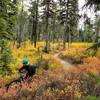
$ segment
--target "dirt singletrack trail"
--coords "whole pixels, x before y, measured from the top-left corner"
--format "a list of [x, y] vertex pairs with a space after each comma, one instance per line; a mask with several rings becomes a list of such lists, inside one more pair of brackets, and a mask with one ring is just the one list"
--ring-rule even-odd
[[57, 53], [54, 55], [54, 58], [60, 62], [63, 66], [65, 68], [70, 68], [75, 66], [68, 61], [69, 60], [64, 60], [59, 57], [60, 53], [61, 52]]

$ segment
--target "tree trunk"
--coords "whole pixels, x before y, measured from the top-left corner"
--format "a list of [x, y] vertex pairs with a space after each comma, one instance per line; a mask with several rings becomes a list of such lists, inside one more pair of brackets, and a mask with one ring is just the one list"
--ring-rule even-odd
[[71, 33], [70, 28], [69, 26], [68, 38], [68, 48], [70, 48], [71, 42]]
[[66, 40], [67, 36], [66, 38], [67, 34], [66, 36], [66, 31], [64, 32], [63, 41], [63, 49], [67, 48], [66, 47]]
[[47, 3], [47, 7], [46, 20], [45, 33], [46, 43], [44, 52], [45, 51], [47, 54], [48, 52], [48, 42], [49, 44], [48, 39], [48, 28], [49, 16], [49, 2]]
[[39, 0], [37, 0], [36, 3], [36, 10], [35, 15], [31, 16], [33, 17], [33, 22], [32, 20], [33, 26], [32, 24], [33, 28], [32, 26], [32, 33], [31, 38], [32, 44], [34, 40], [34, 46], [36, 49], [37, 41], [37, 31], [38, 19], [38, 6]]
[[18, 41], [18, 49], [20, 47], [22, 42], [23, 42], [23, 37], [24, 39], [23, 34], [23, 9], [24, 7], [23, 0], [22, 1], [22, 6], [20, 14], [20, 18], [19, 22], [20, 20], [19, 24], [19, 28]]
[[64, 40], [63, 45], [63, 49], [67, 48], [66, 47], [66, 43], [67, 35], [68, 32], [68, 49], [70, 47], [71, 41], [71, 33], [70, 22], [71, 18], [70, 20], [71, 16], [71, 6], [70, 8], [71, 4], [71, 0], [68, 0], [66, 6], [67, 7], [66, 12], [66, 25], [64, 35], [64, 36], [63, 40], [64, 38], [63, 42]]
[[34, 33], [35, 29], [34, 31], [35, 27], [35, 19], [33, 15], [32, 17], [32, 32], [31, 37], [31, 41], [33, 44], [34, 37]]
[[35, 29], [34, 42], [34, 46], [36, 49], [37, 41], [37, 31], [38, 19], [38, 6], [39, 0], [37, 0], [36, 3], [36, 18], [35, 25]]

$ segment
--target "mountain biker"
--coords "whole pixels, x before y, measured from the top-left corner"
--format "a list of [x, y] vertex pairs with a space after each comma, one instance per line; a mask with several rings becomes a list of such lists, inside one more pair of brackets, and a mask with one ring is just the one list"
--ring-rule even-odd
[[25, 79], [26, 79], [33, 76], [36, 72], [36, 67], [38, 66], [34, 65], [30, 65], [29, 62], [29, 60], [25, 59], [23, 60], [22, 61], [23, 66], [19, 69], [19, 72], [23, 71], [21, 70], [26, 70], [27, 72], [26, 77], [25, 75]]

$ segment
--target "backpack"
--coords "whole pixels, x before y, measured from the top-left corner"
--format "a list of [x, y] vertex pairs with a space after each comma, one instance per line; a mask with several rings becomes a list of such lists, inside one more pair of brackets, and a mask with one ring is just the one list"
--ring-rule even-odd
[[29, 68], [29, 73], [34, 73], [35, 75], [37, 66], [33, 64], [34, 65], [30, 65]]

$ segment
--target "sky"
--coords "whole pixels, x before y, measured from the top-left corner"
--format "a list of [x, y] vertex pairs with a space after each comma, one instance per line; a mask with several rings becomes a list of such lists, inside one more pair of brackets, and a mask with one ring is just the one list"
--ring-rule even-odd
[[[83, 11], [82, 7], [84, 6], [85, 2], [85, 0], [80, 0], [78, 1], [79, 5], [79, 14], [82, 14], [86, 11]], [[84, 28], [83, 22], [84, 24], [84, 19], [82, 17], [79, 21], [79, 28]]]
[[[85, 0], [80, 0], [78, 1], [79, 5], [79, 14], [84, 15], [84, 13], [88, 15], [87, 16], [94, 22], [95, 14], [92, 8], [91, 9], [87, 8], [84, 8], [83, 10], [84, 3], [85, 5]], [[81, 18], [79, 21], [79, 28], [85, 29], [84, 28], [84, 18]]]

